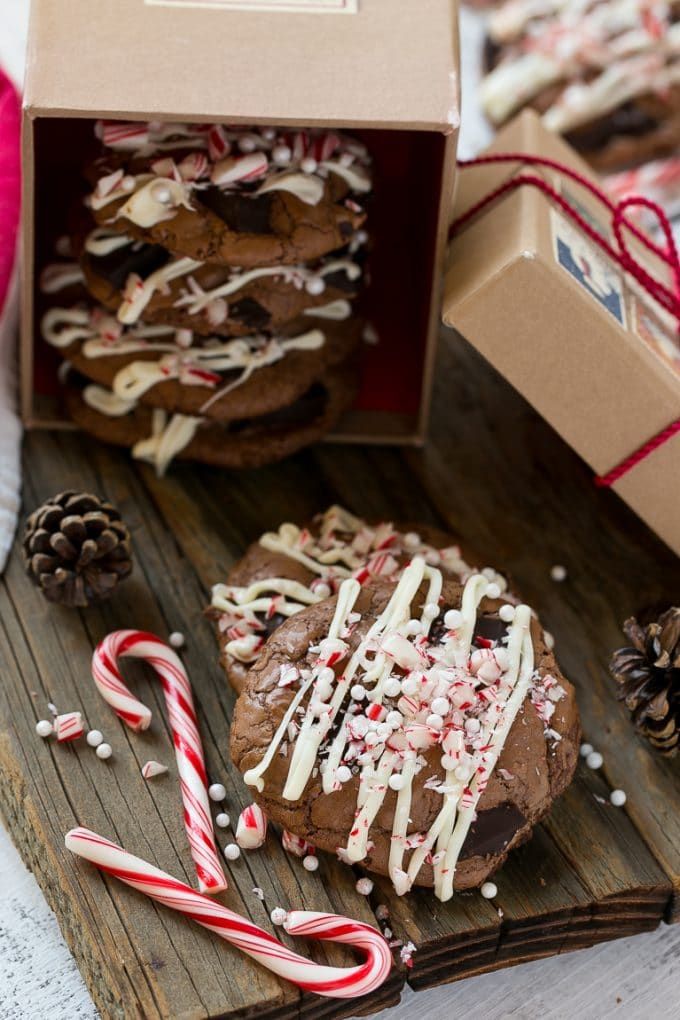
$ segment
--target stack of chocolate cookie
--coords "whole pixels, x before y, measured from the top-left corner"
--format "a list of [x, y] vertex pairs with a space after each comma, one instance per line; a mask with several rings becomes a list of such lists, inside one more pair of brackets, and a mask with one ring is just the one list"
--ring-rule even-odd
[[42, 318], [42, 333], [72, 367], [65, 384], [66, 405], [73, 419], [91, 435], [131, 448], [134, 456], [151, 462], [162, 473], [175, 455], [229, 467], [254, 466], [280, 459], [328, 431], [355, 397], [357, 350], [364, 327], [352, 304], [362, 289], [366, 241], [364, 201], [371, 189], [370, 158], [357, 139], [331, 132], [176, 124], [103, 122], [96, 126], [103, 153], [85, 169], [90, 189], [71, 229], [70, 249], [77, 262], [64, 262], [43, 273], [43, 290], [60, 299]]

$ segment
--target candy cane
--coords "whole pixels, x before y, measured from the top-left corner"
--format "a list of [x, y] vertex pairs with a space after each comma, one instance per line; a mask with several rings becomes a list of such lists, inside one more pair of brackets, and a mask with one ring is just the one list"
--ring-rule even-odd
[[330, 998], [352, 998], [365, 995], [379, 987], [391, 972], [392, 960], [387, 943], [380, 933], [367, 924], [341, 916], [307, 911], [290, 911], [283, 925], [289, 934], [306, 936], [350, 945], [366, 954], [365, 962], [346, 969], [318, 964], [295, 953], [270, 934], [242, 916], [201, 894], [152, 865], [130, 854], [113, 842], [85, 828], [72, 829], [64, 838], [67, 849], [140, 892], [190, 918], [230, 943], [278, 975], [305, 990]]
[[224, 890], [227, 886], [215, 843], [209, 803], [204, 757], [189, 680], [182, 662], [171, 648], [151, 633], [133, 630], [123, 630], [110, 633], [95, 649], [92, 661], [92, 674], [99, 691], [118, 716], [137, 732], [147, 729], [151, 721], [151, 711], [134, 697], [122, 680], [116, 660], [125, 657], [141, 658], [153, 667], [162, 684], [174, 743], [183, 799], [185, 825], [201, 891], [215, 893]]

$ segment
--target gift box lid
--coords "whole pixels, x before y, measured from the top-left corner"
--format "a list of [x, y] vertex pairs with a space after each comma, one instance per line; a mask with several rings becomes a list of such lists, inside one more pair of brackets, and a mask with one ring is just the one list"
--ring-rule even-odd
[[[447, 325], [454, 326], [539, 412], [597, 473], [606, 476], [680, 417], [680, 347], [675, 320], [639, 284], [612, 259], [548, 196], [535, 186], [523, 185], [500, 196], [460, 226], [453, 240], [444, 291], [443, 316]], [[680, 552], [680, 435], [662, 444], [613, 483], [613, 488], [675, 551]], [[613, 244], [611, 214], [592, 193], [558, 171], [508, 161], [467, 168], [460, 173], [454, 219], [460, 217], [493, 191], [522, 172], [544, 181], [599, 234]], [[485, 154], [526, 153], [558, 161], [596, 185], [594, 174], [567, 143], [547, 131], [536, 114], [526, 111], [501, 132]], [[670, 287], [668, 266], [632, 239], [629, 246], [637, 261]]]
[[451, 132], [459, 125], [459, 97], [456, 6], [453, 0], [303, 0], [280, 5], [264, 0], [121, 0], [97, 4], [91, 0], [32, 0], [24, 105], [34, 115], [203, 120], [223, 119], [226, 111], [234, 122], [427, 129]]

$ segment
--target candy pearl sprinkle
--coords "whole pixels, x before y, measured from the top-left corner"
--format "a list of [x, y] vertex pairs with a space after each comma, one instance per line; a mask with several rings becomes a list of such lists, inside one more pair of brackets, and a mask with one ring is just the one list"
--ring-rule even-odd
[[96, 756], [103, 760], [109, 759], [112, 755], [113, 751], [111, 746], [107, 743], [100, 743], [96, 748]]
[[307, 855], [303, 860], [303, 866], [307, 871], [312, 872], [316, 871], [319, 866], [319, 862], [317, 857], [313, 855]]
[[169, 636], [169, 643], [173, 648], [177, 649], [183, 647], [185, 643], [185, 639], [183, 634], [178, 631], [174, 631]]
[[230, 816], [226, 813], [223, 812], [216, 815], [215, 820], [216, 825], [220, 828], [227, 828], [230, 823]]
[[89, 746], [95, 748], [99, 747], [103, 743], [104, 737], [100, 730], [93, 729], [88, 732], [86, 736], [86, 741]]
[[620, 789], [616, 789], [611, 792], [610, 797], [610, 803], [615, 807], [622, 807], [626, 802], [627, 798], [626, 793]]
[[272, 910], [270, 916], [272, 923], [277, 926], [282, 926], [285, 922], [287, 918], [287, 911], [281, 907], [277, 907]]
[[226, 796], [226, 789], [224, 785], [219, 783], [213, 783], [208, 789], [208, 794], [211, 800], [218, 802], [225, 800]]
[[41, 720], [35, 725], [36, 732], [40, 737], [45, 738], [49, 737], [53, 732], [53, 727], [52, 723], [48, 720]]
[[489, 881], [482, 884], [480, 891], [482, 896], [486, 899], [493, 899], [497, 896], [498, 892], [497, 887], [495, 883]]
[[586, 764], [590, 769], [595, 770], [599, 769], [603, 764], [603, 757], [601, 753], [593, 750], [586, 758]]
[[552, 580], [559, 583], [564, 581], [567, 576], [567, 570], [563, 565], [557, 564], [551, 568], [550, 572], [550, 576]]
[[374, 882], [370, 879], [365, 877], [357, 880], [355, 887], [357, 892], [361, 895], [368, 896], [372, 891], [374, 887]]
[[241, 854], [241, 850], [239, 846], [234, 843], [230, 843], [225, 846], [223, 852], [225, 858], [230, 861], [234, 861], [238, 859]]
[[593, 752], [594, 748], [592, 744], [588, 743], [583, 743], [580, 747], [580, 757], [586, 758]]

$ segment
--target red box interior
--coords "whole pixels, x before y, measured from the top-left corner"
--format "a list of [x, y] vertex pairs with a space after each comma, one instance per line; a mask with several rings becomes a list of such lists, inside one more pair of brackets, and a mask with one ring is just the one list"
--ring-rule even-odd
[[[420, 407], [428, 326], [433, 295], [437, 293], [433, 278], [438, 218], [445, 149], [445, 136], [438, 132], [371, 130], [355, 132], [366, 144], [374, 159], [374, 189], [367, 204], [369, 216], [367, 226], [372, 239], [369, 262], [370, 285], [362, 301], [363, 310], [379, 336], [377, 345], [366, 345], [357, 410], [416, 415]], [[34, 365], [34, 387], [37, 394], [54, 397], [58, 392], [56, 373], [61, 358], [40, 336], [39, 321], [45, 306], [54, 302], [39, 293], [39, 273], [54, 257], [54, 241], [68, 230], [69, 213], [85, 189], [80, 168], [96, 151], [92, 119], [38, 118], [35, 123], [35, 209], [36, 255], [35, 275], [36, 341]]]

